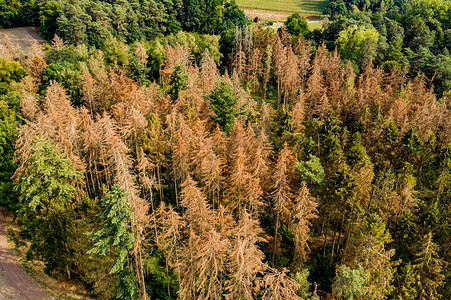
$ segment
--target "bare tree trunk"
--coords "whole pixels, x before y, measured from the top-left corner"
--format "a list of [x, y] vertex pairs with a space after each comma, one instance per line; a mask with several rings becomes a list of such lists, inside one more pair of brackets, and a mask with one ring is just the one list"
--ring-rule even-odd
[[280, 84], [280, 74], [277, 79], [277, 94], [278, 92], [277, 99], [277, 110], [279, 110], [279, 108], [281, 100]]
[[329, 267], [332, 266], [333, 259], [335, 246], [336, 238], [336, 230], [334, 230], [333, 241], [331, 252], [329, 264]]
[[[328, 232], [326, 228], [324, 235], [324, 239], [323, 250], [323, 256], [325, 256], [326, 250], [326, 245]], [[328, 219], [327, 223], [329, 223], [329, 217], [328, 215]]]
[[272, 266], [274, 269], [275, 261], [275, 255], [276, 251], [277, 239], [279, 223], [279, 213], [277, 213], [276, 218], [276, 222], [275, 233], [273, 246], [272, 261]]
[[166, 271], [167, 281], [166, 279], [167, 283], [167, 290], [169, 298], [171, 296], [170, 291], [169, 275], [169, 270], [167, 258], [166, 259]]
[[349, 221], [348, 226], [346, 233], [346, 239], [345, 241], [344, 252], [348, 251], [347, 250], [347, 249], [349, 242], [349, 238], [351, 223], [351, 221]]
[[338, 255], [338, 253], [340, 246], [341, 237], [344, 225], [345, 225], [344, 223], [344, 219], [345, 215], [343, 214], [341, 223], [340, 228], [338, 239], [336, 252]]
[[161, 185], [160, 171], [159, 166], [157, 166], [157, 170], [158, 184], [159, 193], [160, 197], [160, 201], [163, 202], [164, 198], [164, 196], [162, 192]]

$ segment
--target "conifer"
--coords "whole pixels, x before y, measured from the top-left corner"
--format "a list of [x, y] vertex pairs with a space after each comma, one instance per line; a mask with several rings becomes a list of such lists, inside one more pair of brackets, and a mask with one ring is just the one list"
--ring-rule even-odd
[[232, 248], [230, 254], [229, 270], [230, 276], [226, 282], [227, 290], [226, 299], [254, 299], [257, 287], [257, 274], [263, 271], [264, 266], [263, 263], [264, 255], [257, 244], [267, 241], [262, 237], [263, 231], [256, 220], [252, 218], [250, 214], [243, 208], [232, 243]]
[[292, 204], [293, 196], [291, 184], [291, 181], [293, 177], [294, 164], [292, 154], [286, 143], [280, 152], [277, 159], [272, 177], [273, 182], [271, 195], [273, 203], [273, 212], [275, 220], [275, 230], [273, 251], [272, 258], [272, 265], [276, 264], [275, 263], [276, 248], [278, 237], [278, 231], [281, 220], [289, 219], [292, 213]]
[[301, 187], [293, 202], [294, 202], [294, 218], [292, 226], [294, 230], [294, 242], [295, 246], [294, 255], [294, 260], [298, 269], [300, 269], [301, 264], [307, 260], [307, 256], [310, 250], [307, 243], [309, 233], [311, 224], [311, 220], [318, 217], [317, 213], [318, 213], [317, 209], [318, 205], [315, 201], [315, 199], [311, 197], [309, 191], [305, 182], [302, 182]]

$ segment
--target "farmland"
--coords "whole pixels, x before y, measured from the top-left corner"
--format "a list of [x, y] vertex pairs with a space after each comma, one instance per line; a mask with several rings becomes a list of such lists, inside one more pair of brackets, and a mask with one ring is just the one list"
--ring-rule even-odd
[[327, 5], [329, 1], [327, 0], [266, 0], [262, 1], [256, 0], [237, 0], [237, 4], [244, 9], [250, 9], [292, 13], [293, 12], [298, 12], [304, 15], [321, 15], [323, 11]]

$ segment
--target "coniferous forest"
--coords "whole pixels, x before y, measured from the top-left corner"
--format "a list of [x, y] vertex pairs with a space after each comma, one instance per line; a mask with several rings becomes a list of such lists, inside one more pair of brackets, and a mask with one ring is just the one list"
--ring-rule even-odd
[[0, 203], [12, 213], [29, 245], [27, 260], [43, 259], [49, 276], [80, 281], [94, 298], [105, 299], [451, 299], [451, 45], [451, 0], [381, 1], [339, 0], [330, 2], [322, 29], [310, 31], [304, 17], [294, 13], [278, 31], [250, 21], [233, 0], [96, 0], [90, 1], [0, 0], [0, 26], [37, 26], [48, 43], [34, 46], [26, 55], [9, 42], [0, 46]]

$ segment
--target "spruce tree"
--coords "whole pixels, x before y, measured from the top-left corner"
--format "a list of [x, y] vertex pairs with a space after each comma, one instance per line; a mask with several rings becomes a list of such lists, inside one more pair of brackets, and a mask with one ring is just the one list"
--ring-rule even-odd
[[138, 289], [137, 280], [133, 274], [133, 268], [131, 267], [132, 255], [132, 250], [135, 239], [131, 231], [131, 224], [133, 217], [129, 206], [126, 200], [127, 195], [125, 190], [118, 185], [114, 185], [108, 195], [102, 199], [102, 206], [106, 209], [98, 216], [105, 220], [100, 224], [103, 226], [99, 231], [88, 234], [94, 243], [94, 247], [87, 254], [95, 254], [106, 255], [112, 251], [116, 257], [110, 270], [110, 274], [117, 274], [120, 280], [116, 297], [118, 299], [136, 299], [138, 296]]

